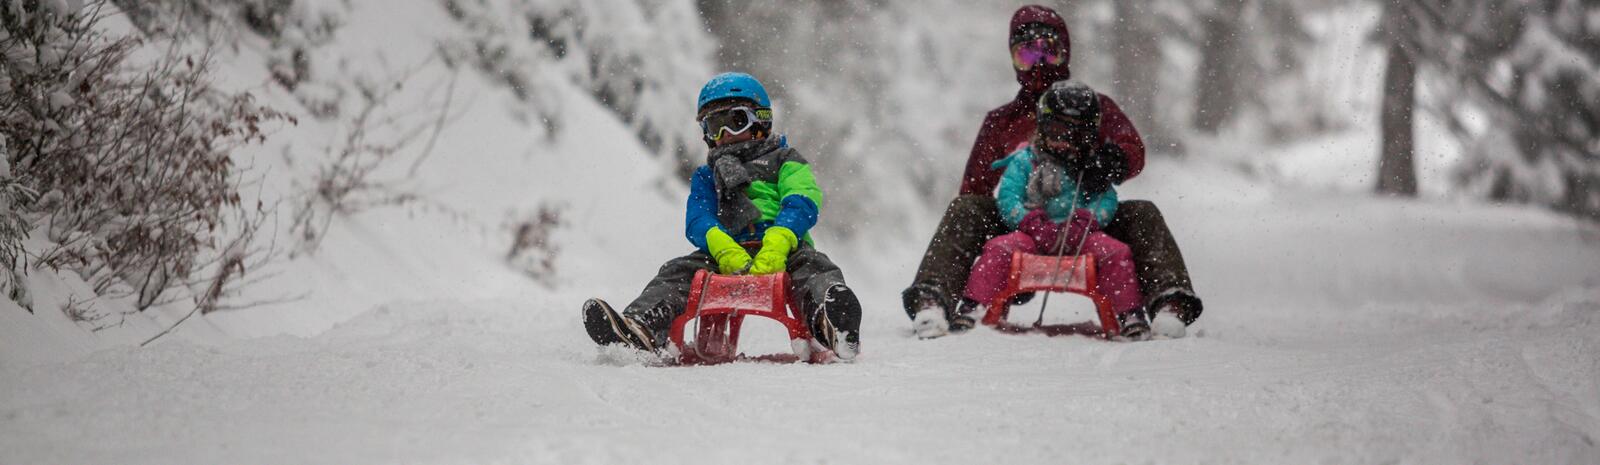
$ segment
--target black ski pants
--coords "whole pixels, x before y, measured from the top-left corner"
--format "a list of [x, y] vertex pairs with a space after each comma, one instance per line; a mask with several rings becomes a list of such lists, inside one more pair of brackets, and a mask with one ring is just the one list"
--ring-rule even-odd
[[[672, 259], [663, 264], [655, 277], [651, 279], [639, 296], [628, 305], [623, 313], [643, 325], [655, 335], [659, 346], [665, 342], [673, 321], [686, 310], [687, 302], [694, 275], [699, 270], [718, 271], [718, 265], [713, 257], [704, 250], [697, 250], [688, 255]], [[789, 256], [786, 263], [786, 271], [789, 275], [790, 286], [786, 293], [790, 296], [789, 305], [797, 305], [808, 325], [819, 310], [827, 290], [836, 285], [845, 285], [842, 271], [823, 253], [803, 241]], [[746, 247], [752, 256], [759, 250], [758, 244], [756, 248]]]

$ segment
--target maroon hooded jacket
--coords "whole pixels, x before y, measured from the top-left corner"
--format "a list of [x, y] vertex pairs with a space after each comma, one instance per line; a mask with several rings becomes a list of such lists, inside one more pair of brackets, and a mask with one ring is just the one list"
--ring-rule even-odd
[[[992, 167], [993, 163], [1010, 153], [1029, 140], [1035, 130], [1035, 114], [1038, 97], [1053, 82], [1070, 78], [1070, 39], [1066, 22], [1054, 11], [1044, 6], [1030, 5], [1021, 8], [1014, 13], [1010, 23], [1010, 34], [1015, 36], [1026, 23], [1042, 23], [1054, 29], [1063, 42], [1068, 59], [1057, 65], [1042, 63], [1027, 71], [1016, 70], [1016, 78], [1021, 87], [1017, 95], [1012, 101], [988, 112], [969, 156], [960, 191], [961, 195], [991, 195], [995, 190], [1003, 171]], [[1110, 97], [1100, 94], [1102, 112], [1101, 140], [1119, 145], [1127, 157], [1127, 175], [1116, 184], [1132, 178], [1141, 172], [1144, 164], [1145, 147], [1137, 131], [1130, 120]]]

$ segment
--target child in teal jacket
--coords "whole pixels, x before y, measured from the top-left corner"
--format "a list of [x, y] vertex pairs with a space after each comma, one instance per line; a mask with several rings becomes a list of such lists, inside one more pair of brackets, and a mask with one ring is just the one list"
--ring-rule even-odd
[[[1093, 255], [1095, 262], [1097, 291], [1110, 298], [1122, 328], [1122, 336], [1132, 339], [1144, 338], [1149, 328], [1142, 306], [1142, 299], [1129, 246], [1099, 230], [1113, 218], [1119, 201], [1114, 186], [1085, 186], [1078, 176], [1093, 158], [1087, 156], [1103, 141], [1097, 136], [1100, 113], [1098, 93], [1076, 81], [1059, 81], [1039, 98], [1038, 127], [1031, 143], [994, 164], [1004, 170], [997, 193], [997, 204], [1003, 221], [1014, 231], [989, 240], [972, 268], [964, 295], [968, 309], [993, 301], [1006, 287], [1014, 251], [1047, 255]], [[969, 321], [978, 315], [960, 315]]]

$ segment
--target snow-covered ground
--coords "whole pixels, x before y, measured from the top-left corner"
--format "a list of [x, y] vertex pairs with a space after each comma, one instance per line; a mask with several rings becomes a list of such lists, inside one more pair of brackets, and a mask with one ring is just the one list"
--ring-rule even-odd
[[[60, 314], [60, 297], [83, 285], [66, 276], [33, 274], [34, 313], [0, 299], [0, 464], [75, 463], [1171, 463], [1600, 463], [1600, 228], [1543, 211], [1443, 200], [1401, 201], [1367, 196], [1375, 124], [1286, 147], [1232, 149], [1228, 139], [1193, 145], [1188, 158], [1153, 157], [1146, 172], [1123, 188], [1124, 197], [1154, 199], [1180, 241], [1207, 311], [1186, 339], [1132, 343], [975, 333], [926, 341], [912, 338], [898, 299], [934, 226], [936, 212], [912, 212], [910, 228], [824, 213], [822, 222], [849, 223], [864, 238], [846, 242], [820, 229], [817, 238], [865, 300], [864, 355], [853, 363], [824, 365], [739, 364], [709, 367], [657, 367], [626, 351], [595, 349], [580, 327], [578, 305], [590, 296], [626, 303], [664, 260], [689, 251], [681, 237], [682, 189], [618, 119], [578, 87], [542, 80], [564, 119], [554, 134], [507, 117], [503, 89], [463, 71], [455, 100], [460, 113], [409, 188], [428, 202], [373, 210], [334, 220], [318, 253], [275, 265], [278, 276], [250, 290], [254, 298], [301, 297], [287, 302], [195, 318], [146, 349], [131, 348], [183, 315], [157, 308], [94, 334]], [[356, 7], [336, 48], [358, 70], [421, 62], [437, 29], [433, 2], [401, 3], [379, 16]], [[562, 211], [554, 278], [537, 283], [502, 261], [510, 241], [505, 221], [546, 204]], [[336, 135], [336, 127], [308, 122], [275, 138], [305, 154]], [[1424, 135], [1424, 191], [1433, 189], [1451, 148]], [[752, 323], [745, 332], [751, 349], [783, 350], [772, 326]], [[967, 132], [928, 152], [958, 157], [972, 138]], [[414, 88], [438, 88], [449, 76], [437, 69], [419, 73]], [[288, 148], [263, 147], [261, 160], [274, 160]], [[438, 101], [435, 96], [397, 106], [410, 109]], [[1074, 299], [1057, 297], [1051, 307], [1072, 307]]]
[[[284, 336], [211, 344], [167, 343], [143, 350], [103, 351], [73, 362], [7, 368], [0, 380], [0, 463], [621, 463], [1056, 463], [1068, 461], [1123, 463], [1593, 463], [1600, 459], [1600, 233], [1556, 216], [1524, 210], [1374, 199], [1356, 195], [1263, 187], [1214, 164], [1160, 161], [1129, 187], [1132, 196], [1154, 198], [1167, 210], [1209, 309], [1187, 339], [1138, 343], [1002, 335], [987, 330], [925, 342], [911, 337], [895, 296], [915, 266], [909, 254], [839, 257], [867, 303], [863, 356], [855, 363], [818, 366], [751, 363], [711, 367], [654, 367], [620, 352], [594, 349], [579, 326], [577, 303], [595, 291], [623, 301], [640, 283], [636, 276], [517, 298], [412, 300], [383, 305], [311, 338]], [[628, 274], [654, 266], [642, 258]]]

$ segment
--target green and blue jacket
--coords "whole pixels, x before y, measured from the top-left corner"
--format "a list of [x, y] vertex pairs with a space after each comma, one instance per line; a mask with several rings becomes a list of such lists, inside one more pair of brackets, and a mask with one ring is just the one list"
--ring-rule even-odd
[[823, 194], [807, 161], [780, 139], [773, 150], [750, 159], [744, 166], [754, 178], [744, 191], [761, 212], [761, 219], [749, 225], [722, 225], [718, 218], [718, 195], [712, 167], [703, 164], [695, 170], [690, 181], [690, 191], [686, 204], [686, 239], [698, 249], [707, 249], [706, 232], [713, 227], [720, 228], [741, 243], [760, 241], [768, 227], [781, 226], [789, 229], [806, 243], [812, 242], [808, 232], [817, 222], [823, 200]]

